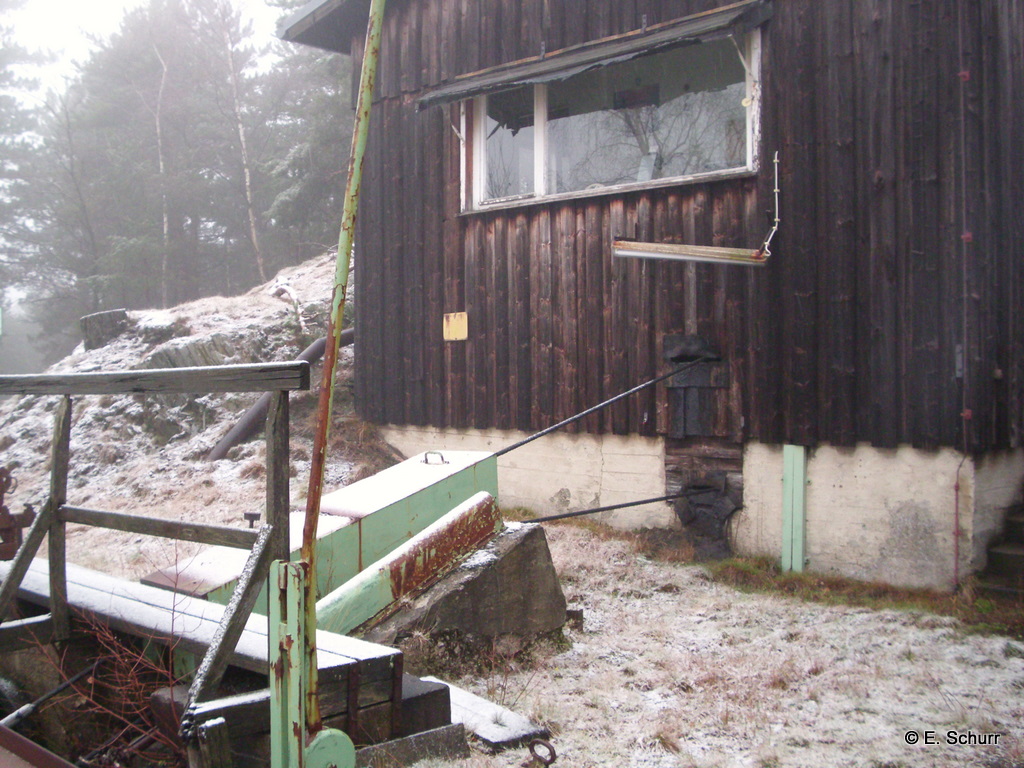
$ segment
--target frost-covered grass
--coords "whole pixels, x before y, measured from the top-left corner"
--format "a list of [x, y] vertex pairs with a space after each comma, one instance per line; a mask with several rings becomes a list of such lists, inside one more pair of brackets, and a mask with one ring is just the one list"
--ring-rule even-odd
[[[830, 767], [914, 766], [1011, 768], [1024, 756], [1024, 659], [1024, 645], [1006, 637], [971, 633], [959, 619], [922, 610], [875, 609], [860, 605], [816, 603], [784, 594], [738, 590], [716, 580], [707, 566], [665, 561], [651, 556], [652, 542], [568, 524], [546, 525], [553, 559], [571, 606], [584, 609], [583, 627], [566, 629], [569, 649], [552, 647], [455, 682], [480, 694], [515, 698], [515, 710], [551, 728], [560, 766]], [[430, 763], [435, 766], [518, 766], [526, 759], [525, 748], [493, 756], [477, 755], [460, 763]], [[998, 746], [947, 745], [945, 733], [1000, 734]], [[935, 731], [943, 743], [911, 746], [905, 741], [908, 732]]]

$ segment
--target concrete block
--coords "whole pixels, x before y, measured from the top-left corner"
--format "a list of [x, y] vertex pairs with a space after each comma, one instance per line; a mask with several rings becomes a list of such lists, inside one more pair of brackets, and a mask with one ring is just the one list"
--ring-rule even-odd
[[508, 523], [505, 530], [463, 564], [406, 605], [397, 613], [371, 628], [362, 628], [366, 640], [393, 644], [419, 630], [432, 635], [455, 631], [463, 635], [481, 638], [495, 638], [507, 635], [529, 638], [549, 633], [562, 627], [566, 619], [566, 603], [553, 566], [543, 530], [539, 525]]
[[[547, 730], [533, 723], [523, 716], [448, 683], [450, 689], [453, 723], [460, 723], [485, 746], [493, 750], [499, 750], [527, 744], [534, 738], [546, 738], [550, 735]], [[432, 677], [424, 677], [426, 681], [444, 682]]]
[[356, 750], [356, 768], [405, 768], [427, 759], [458, 760], [470, 757], [464, 726], [458, 723]]
[[[552, 514], [665, 495], [665, 448], [663, 439], [625, 436], [553, 433], [498, 458], [499, 503], [504, 507], [524, 507], [539, 514]], [[485, 450], [494, 451], [522, 440], [527, 434], [515, 431], [443, 430], [391, 426], [382, 430], [386, 440], [407, 455], [429, 449]], [[603, 521], [622, 528], [671, 527], [676, 521], [670, 507], [663, 505], [659, 507], [627, 509], [607, 516]]]
[[407, 674], [403, 674], [401, 713], [396, 736], [403, 737], [451, 725], [451, 705], [449, 687], [442, 683], [429, 681]]

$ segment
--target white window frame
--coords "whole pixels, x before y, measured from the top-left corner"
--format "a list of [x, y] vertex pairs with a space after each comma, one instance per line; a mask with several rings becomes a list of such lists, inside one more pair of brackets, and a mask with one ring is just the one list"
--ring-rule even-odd
[[746, 32], [742, 43], [733, 37], [738, 53], [742, 44], [745, 49], [746, 91], [746, 161], [744, 166], [674, 177], [608, 186], [595, 190], [582, 190], [553, 194], [548, 193], [547, 140], [547, 84], [534, 84], [534, 192], [504, 198], [484, 199], [482, 195], [486, 185], [486, 94], [460, 102], [462, 140], [461, 167], [462, 207], [464, 212], [485, 211], [539, 202], [614, 194], [639, 189], [647, 189], [749, 175], [758, 171], [758, 165], [761, 123], [761, 60], [762, 46], [760, 29], [756, 28]]

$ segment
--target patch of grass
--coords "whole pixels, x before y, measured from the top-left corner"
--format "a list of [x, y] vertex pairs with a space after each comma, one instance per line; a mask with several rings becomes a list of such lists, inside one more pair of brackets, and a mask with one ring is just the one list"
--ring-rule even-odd
[[[889, 609], [920, 612], [957, 618], [967, 631], [983, 634], [1001, 634], [1024, 642], [1024, 601], [976, 595], [974, 583], [971, 579], [956, 593], [902, 588], [879, 582], [864, 582], [827, 574], [782, 572], [776, 560], [768, 557], [733, 558], [703, 563], [714, 580], [748, 592], [779, 593], [822, 604], [859, 606], [877, 610]], [[679, 529], [646, 529], [639, 531], [619, 530], [584, 517], [552, 523], [584, 529], [603, 541], [616, 540], [627, 542], [637, 554], [660, 561], [682, 563], [696, 562], [693, 546]]]
[[1004, 658], [1013, 658], [1024, 659], [1024, 647], [1007, 641], [1003, 649], [1003, 654]]
[[527, 522], [539, 516], [532, 510], [524, 507], [501, 507], [501, 512], [503, 519], [507, 521]]
[[681, 746], [677, 737], [672, 733], [664, 729], [657, 732], [654, 736], [655, 741], [665, 750], [674, 754], [679, 754], [681, 751]]
[[694, 547], [690, 540], [681, 529], [643, 529], [632, 534], [632, 544], [637, 553], [659, 561], [678, 563], [691, 563], [696, 561], [696, 555]]
[[973, 584], [969, 582], [956, 594], [920, 589], [907, 589], [876, 582], [862, 582], [836, 576], [813, 573], [783, 573], [776, 562], [769, 558], [732, 558], [706, 564], [714, 580], [748, 592], [781, 593], [811, 602], [860, 606], [878, 610], [890, 609], [924, 612], [957, 618], [968, 631], [990, 634], [1002, 634], [1024, 640], [1024, 604], [1018, 601], [975, 597]]

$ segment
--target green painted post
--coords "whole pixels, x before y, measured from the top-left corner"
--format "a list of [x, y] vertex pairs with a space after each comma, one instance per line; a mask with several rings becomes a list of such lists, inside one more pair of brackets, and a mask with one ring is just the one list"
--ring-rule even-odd
[[355, 747], [346, 733], [335, 729], [323, 729], [312, 735], [306, 729], [308, 682], [308, 670], [305, 655], [307, 565], [303, 562], [274, 561], [270, 576], [276, 598], [271, 601], [268, 623], [269, 657], [271, 661], [270, 702], [271, 768], [355, 768]]
[[276, 561], [271, 566], [271, 582], [276, 588], [269, 607], [270, 613], [268, 624], [269, 654], [271, 661], [271, 700], [270, 723], [272, 768], [301, 768], [305, 734], [306, 667], [303, 659], [305, 618], [304, 604], [306, 568], [303, 563]]
[[782, 570], [800, 572], [804, 571], [805, 555], [806, 484], [806, 450], [805, 446], [785, 445], [783, 451], [783, 517], [782, 540]]

